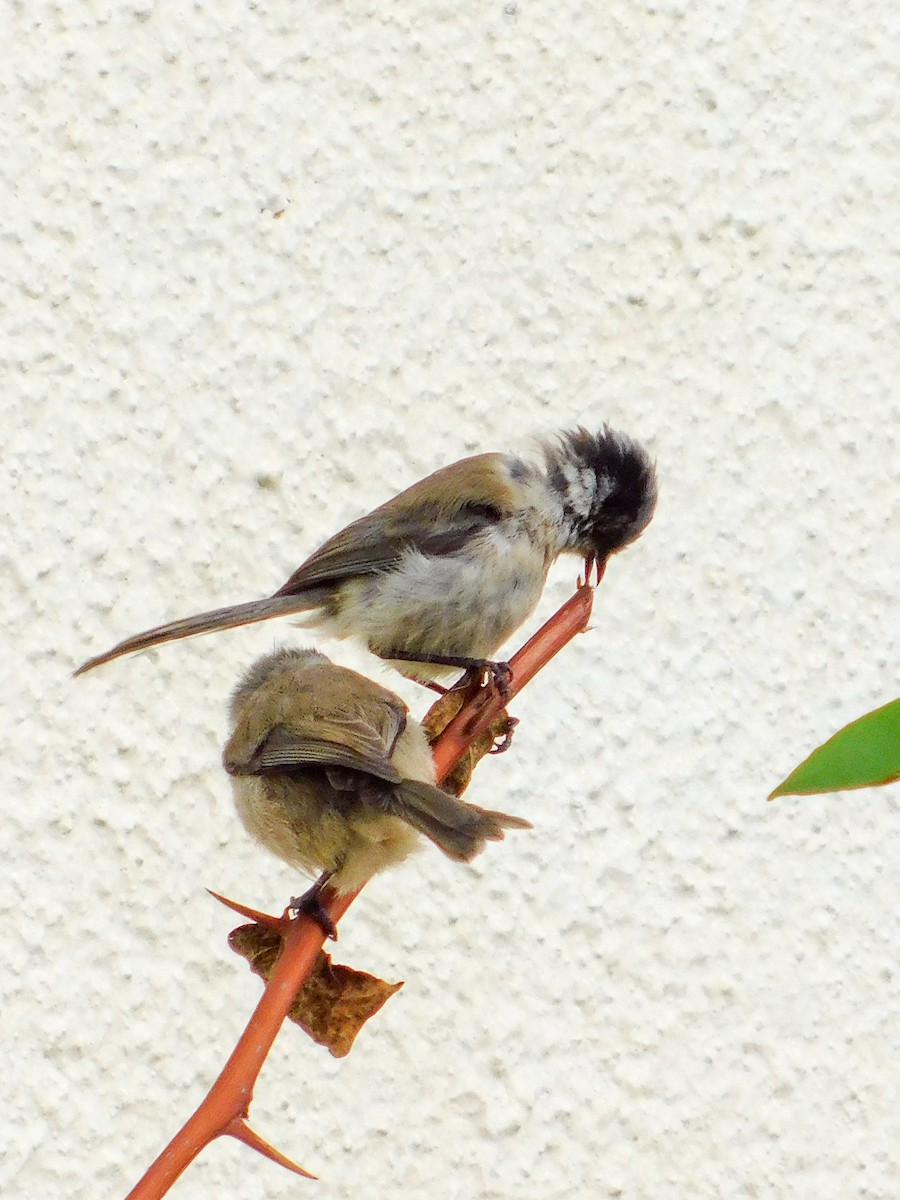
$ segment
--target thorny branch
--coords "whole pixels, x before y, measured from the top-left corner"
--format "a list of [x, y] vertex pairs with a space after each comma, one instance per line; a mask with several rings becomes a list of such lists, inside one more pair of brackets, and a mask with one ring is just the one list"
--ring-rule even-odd
[[[296, 995], [308, 975], [325, 938], [320, 925], [304, 915], [272, 917], [229, 901], [222, 901], [240, 913], [278, 932], [283, 940], [283, 950], [243, 1034], [204, 1100], [127, 1196], [125, 1200], [159, 1200], [207, 1144], [223, 1134], [235, 1137], [288, 1169], [308, 1178], [315, 1178], [265, 1142], [246, 1123], [256, 1079]], [[593, 591], [587, 579], [575, 593], [509, 662], [512, 670], [507, 703], [577, 634], [586, 628], [592, 609]], [[433, 751], [438, 782], [444, 780], [470, 746], [502, 711], [504, 704], [495, 688], [477, 688], [435, 741]], [[321, 895], [323, 907], [336, 925], [359, 892], [337, 896], [326, 888]]]

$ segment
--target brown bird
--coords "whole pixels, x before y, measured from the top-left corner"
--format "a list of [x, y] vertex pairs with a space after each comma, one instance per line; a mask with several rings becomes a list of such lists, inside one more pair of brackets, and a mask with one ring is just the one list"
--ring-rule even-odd
[[236, 688], [230, 704], [232, 732], [223, 754], [224, 767], [231, 776], [237, 812], [249, 833], [272, 853], [304, 871], [324, 873], [308, 894], [304, 906], [321, 920], [317, 896], [326, 881], [339, 893], [354, 891], [377, 872], [405, 858], [417, 846], [421, 832], [454, 861], [470, 861], [489, 840], [502, 840], [505, 829], [532, 828], [527, 820], [471, 805], [437, 787], [430, 747], [423, 727], [411, 717], [400, 697], [358, 673], [339, 666], [313, 649], [281, 649], [256, 661]]

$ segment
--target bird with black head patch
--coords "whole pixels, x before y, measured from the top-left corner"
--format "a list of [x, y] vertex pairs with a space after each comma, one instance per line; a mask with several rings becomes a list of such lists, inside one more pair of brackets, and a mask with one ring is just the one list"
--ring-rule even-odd
[[287, 615], [306, 614], [298, 624], [317, 627], [333, 637], [354, 637], [409, 677], [428, 684], [454, 670], [493, 671], [501, 685], [509, 669], [492, 658], [535, 609], [552, 563], [560, 555], [573, 553], [602, 571], [608, 559], [639, 538], [654, 514], [657, 495], [655, 466], [644, 448], [635, 439], [604, 426], [595, 434], [581, 427], [544, 442], [536, 460], [505, 453], [482, 453], [443, 467], [343, 529], [314, 552], [273, 596], [174, 621], [128, 639], [80, 666], [77, 675], [118, 657], [176, 639]]
[[332, 937], [335, 931], [318, 898], [326, 883], [339, 894], [356, 891], [374, 874], [408, 857], [424, 834], [453, 861], [468, 862], [490, 841], [503, 840], [505, 830], [532, 828], [527, 820], [470, 804], [438, 788], [427, 734], [398, 696], [357, 672], [339, 666], [314, 649], [281, 649], [256, 661], [237, 686], [230, 704], [231, 732], [222, 761], [232, 780], [236, 809], [247, 831], [270, 852], [305, 872], [323, 874], [293, 906], [312, 915]]

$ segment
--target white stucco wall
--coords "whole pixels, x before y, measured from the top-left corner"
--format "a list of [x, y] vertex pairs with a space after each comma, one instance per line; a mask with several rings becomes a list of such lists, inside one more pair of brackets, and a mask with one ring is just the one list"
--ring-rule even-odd
[[[368, 888], [342, 927], [338, 959], [408, 982], [339, 1064], [292, 1028], [282, 1033], [258, 1086], [252, 1125], [322, 1178], [305, 1184], [231, 1143], [214, 1145], [175, 1187], [177, 1197], [552, 1198], [894, 1197], [900, 1190], [897, 1126], [900, 1041], [898, 791], [765, 803], [765, 794], [811, 747], [846, 721], [897, 694], [900, 16], [888, 0], [739, 4], [413, 3], [8, 3], [0, 11], [5, 60], [0, 179], [4, 463], [2, 844], [4, 1128], [0, 1183], [4, 1197], [122, 1197], [201, 1097], [258, 997], [258, 983], [224, 945], [233, 921], [204, 887], [277, 911], [299, 879], [250, 843], [237, 823], [219, 760], [227, 692], [253, 656], [296, 634], [284, 622], [180, 644], [72, 682], [70, 672], [85, 656], [162, 619], [271, 592], [324, 537], [430, 470], [473, 450], [523, 447], [532, 435], [606, 419], [644, 439], [659, 460], [660, 511], [642, 543], [613, 563], [585, 635], [514, 704], [521, 723], [511, 754], [483, 764], [469, 798], [526, 815], [536, 824], [461, 870], [430, 850]], [[530, 630], [569, 594], [576, 566], [561, 564]]]

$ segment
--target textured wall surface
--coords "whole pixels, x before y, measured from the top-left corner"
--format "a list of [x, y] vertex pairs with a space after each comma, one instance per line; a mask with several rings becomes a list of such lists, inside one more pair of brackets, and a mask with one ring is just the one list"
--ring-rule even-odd
[[[900, 1057], [900, 808], [897, 790], [765, 803], [765, 794], [818, 740], [896, 693], [900, 338], [900, 16], [888, 0], [735, 3], [391, 2], [7, 3], [0, 14], [7, 61], [0, 127], [0, 325], [4, 423], [2, 895], [3, 1192], [6, 1197], [122, 1197], [200, 1099], [257, 999], [259, 986], [224, 944], [233, 920], [205, 894], [206, 886], [274, 911], [298, 888], [298, 877], [250, 843], [237, 822], [219, 760], [229, 688], [256, 653], [304, 636], [283, 622], [167, 647], [73, 682], [69, 673], [85, 656], [162, 619], [271, 592], [326, 535], [437, 466], [478, 449], [526, 448], [532, 435], [606, 419], [643, 439], [659, 461], [661, 506], [644, 539], [610, 566], [593, 625], [514, 705], [521, 722], [512, 752], [482, 765], [469, 798], [528, 816], [536, 825], [459, 869], [430, 848], [368, 888], [344, 922], [336, 957], [406, 983], [339, 1064], [292, 1027], [282, 1032], [257, 1088], [252, 1124], [322, 1178], [306, 1184], [230, 1142], [213, 1146], [174, 1188], [177, 1197], [475, 1198], [886, 1197], [900, 1193], [897, 1062]], [[531, 630], [570, 593], [577, 565], [558, 563]], [[356, 667], [365, 657], [341, 644], [325, 647]]]

